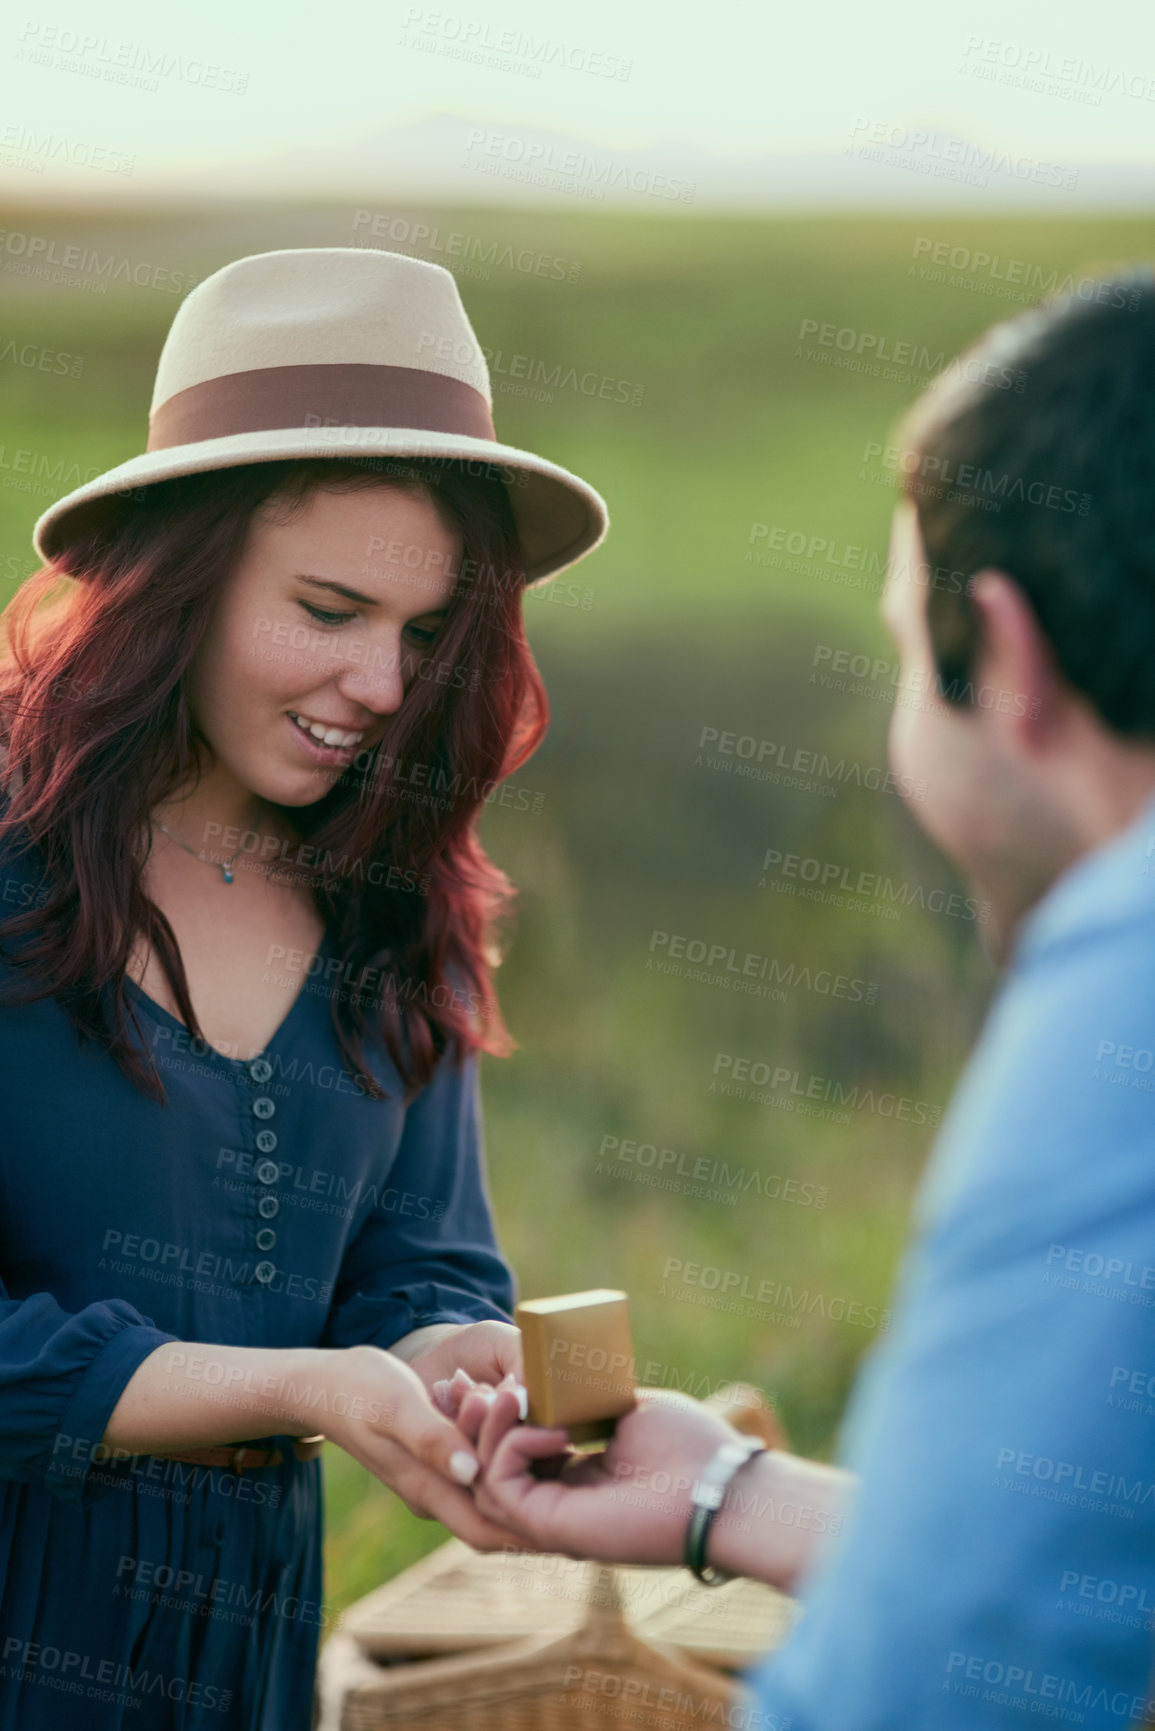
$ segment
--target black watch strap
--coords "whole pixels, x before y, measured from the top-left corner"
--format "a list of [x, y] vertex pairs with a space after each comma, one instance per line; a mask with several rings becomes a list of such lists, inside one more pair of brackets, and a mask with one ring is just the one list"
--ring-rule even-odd
[[692, 1511], [685, 1538], [684, 1559], [686, 1566], [703, 1585], [720, 1585], [734, 1578], [732, 1574], [706, 1563], [706, 1548], [711, 1527], [734, 1477], [755, 1454], [767, 1451], [768, 1445], [756, 1439], [742, 1438], [723, 1444], [707, 1464], [693, 1487], [691, 1495]]

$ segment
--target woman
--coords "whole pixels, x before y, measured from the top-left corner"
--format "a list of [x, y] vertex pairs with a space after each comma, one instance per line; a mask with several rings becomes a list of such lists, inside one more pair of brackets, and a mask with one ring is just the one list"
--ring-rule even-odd
[[86, 1727], [309, 1727], [321, 1606], [320, 1441], [326, 1434], [423, 1513], [483, 1549], [508, 1538], [473, 1502], [476, 1451], [453, 1421], [454, 1394], [475, 1380], [511, 1387], [519, 1371], [511, 1276], [493, 1236], [480, 1140], [477, 1053], [509, 1050], [490, 979], [493, 921], [512, 891], [483, 853], [475, 824], [486, 797], [538, 744], [548, 712], [521, 623], [521, 588], [570, 564], [605, 534], [605, 506], [576, 476], [494, 439], [484, 363], [448, 272], [395, 255], [323, 248], [243, 258], [203, 282], [182, 306], [161, 356], [146, 452], [56, 503], [35, 526], [43, 568], [10, 606], [0, 705], [5, 771], [0, 831], [0, 1040], [6, 1136], [0, 1158], [0, 1727], [36, 1731], [79, 1717]]

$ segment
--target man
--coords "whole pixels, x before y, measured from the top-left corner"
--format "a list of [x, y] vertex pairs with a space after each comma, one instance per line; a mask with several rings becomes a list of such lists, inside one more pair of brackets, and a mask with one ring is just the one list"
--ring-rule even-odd
[[[890, 1336], [873, 1350], [854, 1390], [837, 1469], [772, 1451], [741, 1466], [707, 1540], [708, 1563], [798, 1590], [806, 1608], [794, 1635], [755, 1675], [757, 1724], [807, 1731], [896, 1731], [1058, 1723], [1123, 1727], [1151, 1714], [1155, 1562], [1155, 276], [1146, 267], [1094, 282], [994, 329], [918, 403], [901, 436], [903, 496], [896, 511], [883, 614], [900, 650], [903, 688], [938, 693], [921, 707], [896, 708], [889, 737], [892, 769], [927, 789], [911, 810], [990, 906], [990, 944], [1008, 971], [943, 1125], [920, 1191]], [[694, 1483], [727, 1431], [693, 1403], [647, 1396], [598, 1464], [571, 1465], [559, 1480], [535, 1480], [528, 1464], [563, 1447], [565, 1434], [518, 1427], [515, 1394], [468, 1395], [461, 1412], [480, 1432], [482, 1510], [546, 1546], [621, 1560], [679, 1562]], [[644, 1495], [661, 1466], [666, 1495]]]

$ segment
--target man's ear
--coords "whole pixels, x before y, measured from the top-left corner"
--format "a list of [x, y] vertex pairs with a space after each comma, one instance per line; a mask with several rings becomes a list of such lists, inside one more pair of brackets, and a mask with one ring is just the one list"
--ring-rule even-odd
[[1065, 684], [1033, 608], [1021, 586], [1004, 571], [986, 567], [973, 575], [968, 586], [980, 624], [980, 645], [974, 667], [974, 704], [1005, 724], [1021, 748], [1033, 754], [1044, 747], [1059, 719]]

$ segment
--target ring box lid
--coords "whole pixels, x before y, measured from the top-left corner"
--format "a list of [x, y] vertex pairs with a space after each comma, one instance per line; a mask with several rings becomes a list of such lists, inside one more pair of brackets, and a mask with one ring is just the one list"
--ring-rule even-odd
[[578, 1429], [594, 1436], [636, 1405], [635, 1367], [626, 1293], [612, 1289], [595, 1289], [518, 1303], [514, 1315], [522, 1336], [530, 1424]]

